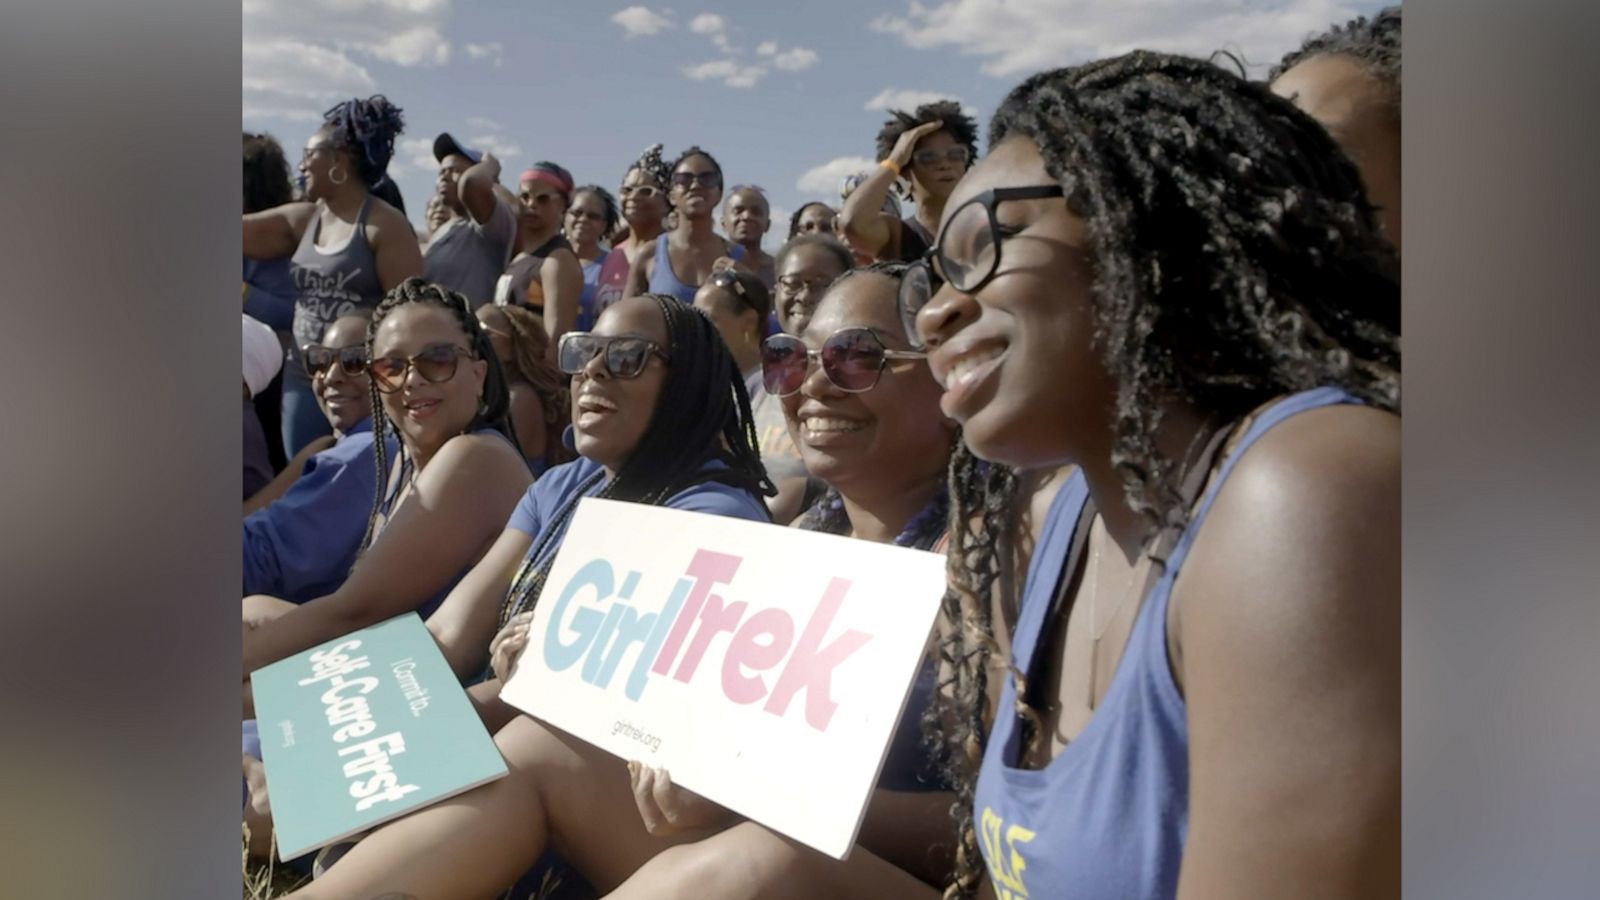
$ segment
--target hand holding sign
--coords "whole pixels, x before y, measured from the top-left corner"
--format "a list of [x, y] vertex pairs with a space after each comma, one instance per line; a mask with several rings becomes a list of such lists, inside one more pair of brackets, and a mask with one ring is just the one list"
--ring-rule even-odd
[[648, 833], [654, 836], [669, 836], [700, 830], [724, 827], [733, 816], [727, 809], [693, 792], [675, 785], [665, 769], [650, 767], [636, 761], [629, 761], [628, 766], [631, 785], [638, 810]]
[[490, 648], [491, 668], [496, 678], [503, 683], [508, 680], [518, 659], [526, 647], [533, 616], [532, 610], [513, 616], [491, 642]]

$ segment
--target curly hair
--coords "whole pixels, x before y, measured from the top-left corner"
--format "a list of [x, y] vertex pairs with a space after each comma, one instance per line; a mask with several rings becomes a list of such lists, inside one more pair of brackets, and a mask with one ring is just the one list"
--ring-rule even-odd
[[515, 304], [495, 308], [504, 315], [510, 327], [512, 351], [511, 359], [501, 360], [508, 380], [522, 382], [532, 387], [539, 398], [547, 433], [551, 439], [546, 441], [545, 462], [550, 467], [569, 461], [575, 455], [559, 440], [570, 418], [570, 397], [567, 378], [549, 359], [549, 337], [537, 312]]
[[359, 176], [369, 189], [376, 188], [387, 179], [386, 170], [393, 155], [396, 139], [405, 130], [402, 110], [391, 103], [381, 94], [364, 99], [352, 99], [339, 103], [325, 112], [323, 128], [338, 147], [348, 151], [354, 158]]
[[[714, 480], [766, 498], [777, 493], [762, 464], [743, 374], [708, 316], [668, 295], [644, 294], [655, 302], [667, 326], [669, 363], [666, 379], [643, 437], [612, 480], [601, 489], [597, 497], [657, 505], [698, 484]], [[578, 503], [606, 474], [601, 470], [580, 486], [544, 527], [512, 583], [501, 608], [501, 627], [513, 616], [536, 606], [553, 564], [560, 538]], [[715, 459], [726, 463], [724, 468], [707, 470], [707, 463]]]
[[[1217, 417], [1234, 417], [1278, 395], [1335, 384], [1379, 408], [1399, 410], [1400, 364], [1398, 259], [1377, 228], [1357, 171], [1321, 126], [1283, 99], [1206, 61], [1140, 51], [1107, 60], [1035, 75], [1010, 92], [991, 124], [989, 145], [1020, 135], [1034, 142], [1050, 177], [1062, 185], [1070, 211], [1085, 221], [1093, 278], [1094, 343], [1115, 383], [1112, 461], [1122, 476], [1127, 500], [1155, 529], [1185, 524], [1177, 467], [1154, 447], [1162, 400], [1176, 399]], [[993, 639], [988, 620], [996, 563], [984, 557], [1008, 539], [1006, 515], [1016, 491], [1015, 474], [963, 457], [952, 460], [951, 596], [946, 599], [947, 636], [940, 654], [953, 673], [936, 720], [946, 723], [951, 782], [957, 785], [958, 866], [947, 897], [970, 896], [981, 875], [971, 808], [972, 784], [984, 749], [988, 665]]]
[[290, 178], [290, 167], [280, 143], [269, 134], [243, 132], [243, 212], [247, 214], [277, 207], [291, 201], [293, 195]]
[[[510, 419], [509, 387], [504, 370], [494, 351], [488, 335], [474, 313], [471, 303], [463, 295], [413, 276], [403, 281], [387, 293], [372, 312], [366, 335], [366, 355], [371, 358], [378, 329], [389, 314], [407, 304], [419, 303], [448, 311], [455, 317], [465, 336], [473, 357], [488, 363], [480, 406], [462, 433], [469, 433], [484, 428], [492, 428], [504, 436], [521, 452]], [[389, 464], [386, 444], [388, 431], [399, 429], [387, 417], [375, 379], [370, 379], [373, 429], [373, 452], [378, 486], [366, 531], [357, 557], [358, 561], [376, 538], [378, 518], [400, 493], [414, 473], [403, 441], [398, 444], [402, 471], [386, 491], [384, 487], [389, 481]]]
[[1362, 63], [1374, 77], [1392, 89], [1394, 106], [1398, 109], [1401, 101], [1402, 83], [1402, 20], [1401, 7], [1397, 5], [1380, 10], [1370, 18], [1358, 17], [1343, 25], [1335, 25], [1325, 32], [1308, 38], [1302, 46], [1286, 55], [1269, 73], [1268, 81], [1274, 81], [1286, 71], [1301, 62], [1320, 55], [1345, 55]]
[[976, 120], [964, 113], [959, 103], [948, 99], [918, 106], [912, 114], [897, 110], [888, 110], [891, 117], [878, 132], [876, 139], [876, 160], [881, 161], [888, 158], [898, 140], [903, 133], [920, 125], [938, 121], [958, 144], [966, 147], [969, 155], [969, 167], [977, 157], [978, 126]]

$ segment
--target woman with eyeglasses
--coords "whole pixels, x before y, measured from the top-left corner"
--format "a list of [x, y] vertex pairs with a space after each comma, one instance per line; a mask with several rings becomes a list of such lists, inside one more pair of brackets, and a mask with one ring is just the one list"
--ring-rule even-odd
[[[1008, 95], [991, 124], [990, 151], [952, 194], [932, 257], [934, 283], [910, 281], [902, 298], [944, 391], [940, 408], [963, 423], [966, 442], [979, 457], [1023, 469], [1068, 462], [1081, 468], [1086, 490], [1062, 490], [1035, 553], [1012, 629], [981, 616], [952, 631], [942, 656], [959, 661], [943, 713], [963, 827], [954, 893], [975, 894], [984, 868], [1000, 896], [1234, 898], [1283, 894], [1362, 898], [1400, 895], [1399, 581], [1400, 367], [1397, 260], [1380, 230], [1356, 169], [1320, 125], [1283, 99], [1203, 61], [1142, 52], [1032, 77]], [[989, 649], [1008, 630], [1012, 645], [995, 703]], [[1000, 538], [987, 524], [970, 536], [977, 553]], [[972, 522], [970, 502], [958, 495], [955, 521]]]
[[577, 320], [577, 330], [590, 330], [596, 318], [595, 297], [603, 267], [611, 251], [601, 248], [601, 242], [616, 231], [620, 218], [617, 200], [604, 188], [597, 185], [586, 185], [577, 188], [567, 212], [565, 234], [582, 267], [583, 285]]
[[541, 317], [547, 332], [555, 340], [577, 325], [583, 291], [583, 269], [563, 231], [574, 188], [572, 176], [565, 168], [553, 162], [540, 161], [523, 172], [518, 183], [520, 207], [517, 242], [513, 257], [497, 284], [494, 297], [495, 305], [520, 305], [531, 309]]
[[671, 167], [671, 190], [669, 198], [678, 223], [673, 229], [658, 236], [654, 244], [645, 246], [634, 260], [624, 297], [647, 292], [675, 297], [686, 304], [692, 304], [696, 291], [715, 269], [717, 261], [725, 257], [738, 261], [744, 258], [745, 248], [729, 241], [715, 231], [717, 207], [723, 196], [723, 177], [721, 167], [710, 154], [694, 145], [686, 150]]
[[486, 305], [475, 311], [506, 374], [510, 398], [509, 414], [519, 446], [535, 477], [573, 457], [562, 443], [562, 435], [569, 421], [570, 401], [566, 377], [550, 359], [549, 339], [538, 316], [524, 307]]
[[671, 208], [668, 193], [671, 181], [671, 169], [661, 157], [662, 144], [655, 144], [647, 148], [626, 172], [618, 193], [623, 224], [619, 230], [626, 234], [619, 239], [612, 237], [612, 250], [601, 267], [591, 305], [593, 320], [623, 296], [633, 264], [646, 247], [652, 247], [665, 228], [664, 223]]
[[813, 201], [803, 205], [792, 214], [787, 239], [791, 240], [797, 236], [815, 234], [834, 235], [836, 212], [832, 207], [819, 201]]
[[855, 266], [850, 250], [832, 236], [813, 234], [790, 239], [776, 255], [775, 311], [782, 332], [796, 336], [804, 331], [817, 304], [834, 280]]
[[[912, 114], [891, 109], [891, 118], [876, 136], [876, 157], [880, 164], [845, 200], [837, 220], [840, 236], [855, 252], [879, 260], [915, 261], [931, 245], [948, 197], [976, 156], [977, 124], [955, 101], [940, 101], [919, 106]], [[903, 180], [916, 207], [912, 218], [898, 219], [884, 212], [884, 203]]]
[[[488, 897], [503, 889], [552, 845], [602, 894], [638, 889], [650, 897], [670, 896], [666, 882], [633, 874], [662, 851], [730, 825], [721, 809], [682, 794], [679, 799], [701, 819], [675, 830], [639, 798], [659, 786], [671, 791], [669, 774], [629, 764], [527, 717], [516, 717], [495, 738], [512, 771], [509, 777], [393, 823], [363, 840], [305, 892], [305, 896], [369, 896], [386, 891], [423, 896]], [[937, 411], [938, 390], [919, 354], [910, 350], [894, 308], [899, 267], [855, 273], [833, 290], [801, 347], [777, 344], [764, 355], [765, 384], [783, 397], [808, 462], [827, 475], [835, 490], [799, 527], [923, 549], [937, 549], [946, 527], [944, 472], [956, 441], [954, 424]], [[898, 868], [902, 864], [917, 872], [929, 865], [927, 846], [952, 829], [944, 812], [949, 804], [920, 740], [918, 707], [926, 704], [932, 683], [924, 678], [898, 730], [862, 835], [862, 846], [883, 854], [877, 864], [894, 870], [905, 884], [924, 884]], [[757, 857], [723, 854], [706, 857], [708, 881], [686, 880], [692, 890], [742, 878]], [[495, 638], [496, 671], [506, 671], [526, 644], [526, 630], [513, 628]], [[795, 881], [806, 897], [832, 896], [815, 881]], [[731, 846], [744, 848], [746, 830], [764, 830], [748, 824], [734, 827]], [[858, 848], [851, 864], [876, 857]]]
[[[368, 371], [373, 392], [375, 472], [384, 489], [376, 493], [356, 564], [338, 590], [300, 605], [254, 597], [245, 608], [244, 676], [271, 662], [412, 609], [426, 615], [438, 606], [454, 582], [488, 551], [532, 478], [511, 436], [507, 382], [487, 336], [463, 296], [412, 278], [393, 290], [375, 311], [367, 333]], [[398, 457], [390, 460], [388, 436], [392, 429], [398, 440]]]
[[[371, 309], [402, 280], [422, 274], [422, 257], [413, 231], [404, 214], [378, 195], [394, 188], [385, 173], [404, 122], [400, 110], [380, 95], [363, 100], [351, 99], [331, 108], [306, 145], [298, 170], [305, 199], [243, 216], [243, 251], [246, 258], [260, 260], [288, 258], [297, 292], [293, 317], [294, 347], [315, 343], [332, 321], [357, 309]], [[290, 354], [285, 367], [282, 418], [285, 452], [292, 456], [313, 439], [329, 433], [299, 355]]]

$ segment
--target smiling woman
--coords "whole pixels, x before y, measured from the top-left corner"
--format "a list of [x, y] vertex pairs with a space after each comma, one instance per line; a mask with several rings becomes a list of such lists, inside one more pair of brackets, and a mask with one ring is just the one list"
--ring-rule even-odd
[[693, 302], [695, 293], [712, 272], [716, 261], [724, 257], [741, 260], [746, 252], [744, 247], [733, 243], [714, 231], [716, 207], [723, 197], [723, 176], [721, 167], [707, 151], [695, 146], [683, 152], [671, 168], [670, 202], [677, 219], [677, 227], [660, 235], [654, 244], [644, 247], [634, 259], [625, 296], [648, 292], [675, 297], [687, 304]]

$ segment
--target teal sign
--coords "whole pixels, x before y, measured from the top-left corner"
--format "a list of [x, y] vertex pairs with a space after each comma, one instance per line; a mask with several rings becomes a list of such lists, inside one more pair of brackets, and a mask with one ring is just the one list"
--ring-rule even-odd
[[428, 629], [412, 612], [259, 669], [252, 674], [253, 693], [280, 857], [286, 860], [368, 830], [388, 820], [506, 775], [506, 765]]

